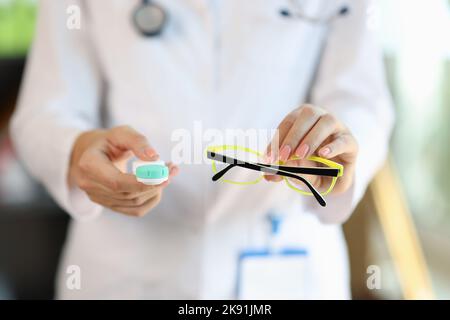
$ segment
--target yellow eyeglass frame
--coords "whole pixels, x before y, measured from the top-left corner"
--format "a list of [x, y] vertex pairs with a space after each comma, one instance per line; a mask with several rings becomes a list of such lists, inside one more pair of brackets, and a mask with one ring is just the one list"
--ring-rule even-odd
[[[344, 172], [344, 166], [331, 160], [316, 156], [311, 156], [306, 159], [308, 160], [320, 163], [330, 168], [337, 169], [339, 174], [335, 177], [333, 177], [329, 188], [325, 192], [319, 193], [323, 196], [327, 195], [333, 190], [338, 178], [342, 176]], [[263, 157], [263, 153], [249, 148], [233, 145], [224, 145], [220, 146], [210, 146], [205, 150], [206, 154], [208, 151], [213, 152], [227, 151], [228, 150], [246, 152], [255, 155], [259, 157]], [[263, 173], [259, 178], [252, 181], [246, 182], [238, 182], [226, 179], [220, 179], [220, 181], [227, 183], [243, 186], [257, 184], [263, 179], [264, 175]], [[291, 183], [287, 177], [283, 177], [288, 187], [298, 193], [307, 196], [313, 196], [312, 192], [308, 192], [297, 188]], [[216, 161], [212, 161], [212, 170], [214, 174], [219, 172], [216, 165]], [[300, 158], [296, 156], [292, 156], [289, 160], [300, 160]], [[282, 165], [285, 163], [280, 161], [276, 165]]]

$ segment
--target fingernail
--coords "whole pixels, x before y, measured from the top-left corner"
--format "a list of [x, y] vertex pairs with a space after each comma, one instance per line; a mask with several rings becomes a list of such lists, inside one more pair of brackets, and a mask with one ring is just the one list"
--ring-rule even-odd
[[146, 156], [150, 156], [149, 157], [153, 156], [154, 153], [153, 153], [151, 149], [145, 147], [141, 149], [140, 150], [141, 154], [142, 154]]
[[330, 154], [331, 150], [330, 148], [327, 147], [323, 148], [320, 152], [321, 156], [325, 156], [324, 157]]
[[275, 153], [271, 153], [269, 159], [269, 164], [272, 164], [276, 162], [276, 158], [277, 158]]
[[275, 154], [270, 151], [266, 154], [265, 161], [267, 164], [271, 164], [275, 162]]
[[291, 147], [289, 145], [284, 145], [280, 151], [280, 155], [279, 159], [282, 161], [286, 161], [288, 160], [291, 153]]
[[271, 151], [268, 151], [264, 156], [264, 161], [267, 163], [271, 163]]
[[154, 150], [147, 148], [144, 151], [147, 156], [151, 158], [159, 158], [159, 156]]
[[295, 153], [300, 159], [304, 159], [306, 156], [309, 150], [309, 145], [306, 144], [302, 144], [296, 151]]

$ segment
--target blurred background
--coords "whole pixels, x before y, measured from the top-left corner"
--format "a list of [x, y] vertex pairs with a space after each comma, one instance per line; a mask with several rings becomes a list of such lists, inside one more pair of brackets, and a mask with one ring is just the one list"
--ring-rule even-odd
[[[401, 299], [427, 298], [450, 299], [450, 172], [447, 168], [450, 162], [450, 0], [378, 0], [381, 9], [367, 13], [372, 15], [374, 27], [378, 28], [385, 55], [388, 80], [396, 106], [397, 122], [391, 144], [391, 158], [375, 179], [357, 210], [344, 227], [349, 247], [352, 275], [353, 299]], [[53, 297], [53, 280], [69, 217], [57, 207], [42, 188], [31, 180], [15, 157], [8, 134], [8, 121], [14, 109], [27, 53], [32, 40], [36, 11], [36, 0], [0, 0], [0, 299], [48, 299]], [[372, 265], [379, 266], [381, 273], [381, 288], [369, 290], [367, 285], [368, 269]]]

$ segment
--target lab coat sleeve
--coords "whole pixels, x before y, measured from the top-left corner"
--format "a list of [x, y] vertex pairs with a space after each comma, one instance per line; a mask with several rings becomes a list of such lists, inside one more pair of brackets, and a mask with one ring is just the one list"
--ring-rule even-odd
[[394, 120], [392, 104], [385, 77], [382, 54], [377, 41], [377, 33], [373, 23], [371, 13], [376, 12], [375, 1], [363, 0], [352, 0], [347, 2], [350, 6], [351, 10], [348, 16], [336, 20], [331, 27], [325, 45], [316, 80], [311, 92], [312, 103], [327, 109], [345, 124], [349, 128], [359, 144], [359, 153], [357, 161], [353, 186], [345, 194], [327, 196], [327, 208], [316, 208], [316, 204], [310, 204], [318, 215], [321, 221], [325, 223], [342, 223], [348, 218], [364, 194], [367, 186], [385, 160], [388, 148], [389, 139]]
[[81, 11], [81, 29], [69, 29], [66, 23], [72, 12], [65, 11], [69, 8], [83, 8], [77, 1], [43, 0], [40, 3], [35, 38], [27, 63], [18, 105], [11, 121], [11, 134], [16, 151], [30, 173], [42, 183], [57, 202], [61, 206], [75, 218], [84, 219], [92, 218], [100, 213], [102, 208], [90, 201], [85, 193], [78, 189], [69, 189], [67, 181], [69, 164], [73, 143], [80, 133], [99, 126], [100, 77], [88, 36], [84, 12]]

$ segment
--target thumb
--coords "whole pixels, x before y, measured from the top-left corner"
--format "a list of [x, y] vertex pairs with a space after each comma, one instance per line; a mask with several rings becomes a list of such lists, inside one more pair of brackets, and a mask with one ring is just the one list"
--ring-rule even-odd
[[153, 147], [149, 143], [146, 137], [138, 132], [132, 128], [128, 126], [119, 126], [111, 129], [108, 138], [109, 142], [115, 146], [123, 150], [131, 150], [140, 160], [147, 161], [152, 161], [157, 160], [159, 156]]

